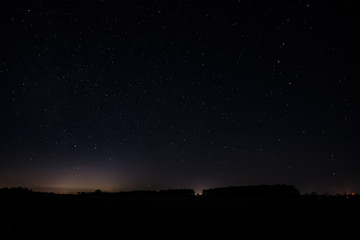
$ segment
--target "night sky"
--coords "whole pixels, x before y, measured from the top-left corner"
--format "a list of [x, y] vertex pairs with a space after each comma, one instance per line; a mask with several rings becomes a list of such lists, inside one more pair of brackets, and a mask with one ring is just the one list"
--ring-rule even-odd
[[360, 23], [356, 6], [346, 1], [113, 1], [9, 1], [1, 7], [0, 60], [0, 187], [22, 186], [41, 191], [69, 192], [101, 190], [108, 191], [152, 190], [174, 188], [192, 188], [198, 191], [205, 188], [255, 184], [293, 184], [303, 192], [360, 192], [360, 107], [360, 97], [358, 84], [360, 73]]

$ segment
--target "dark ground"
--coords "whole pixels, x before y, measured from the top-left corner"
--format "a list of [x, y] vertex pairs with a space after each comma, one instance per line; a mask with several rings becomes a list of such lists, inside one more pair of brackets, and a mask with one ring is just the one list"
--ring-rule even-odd
[[86, 233], [116, 234], [124, 239], [128, 237], [178, 239], [201, 239], [215, 237], [222, 239], [234, 238], [238, 239], [242, 236], [263, 237], [276, 237], [273, 239], [291, 239], [299, 237], [320, 237], [325, 235], [340, 234], [344, 236], [353, 236], [358, 228], [360, 212], [360, 200], [356, 197], [324, 197], [274, 198], [238, 198], [206, 197], [198, 196], [194, 197], [140, 196], [121, 196], [101, 194], [97, 195], [70, 195], [35, 194], [31, 195], [1, 195], [0, 228], [2, 233]]

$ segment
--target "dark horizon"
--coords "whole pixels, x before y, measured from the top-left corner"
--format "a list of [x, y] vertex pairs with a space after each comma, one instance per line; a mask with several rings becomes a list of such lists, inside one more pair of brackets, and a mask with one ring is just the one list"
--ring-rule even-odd
[[161, 188], [153, 189], [149, 188], [119, 189], [106, 190], [98, 188], [80, 189], [82, 188], [74, 189], [50, 188], [42, 188], [21, 186], [5, 187], [0, 187], [0, 190], [9, 189], [15, 190], [20, 189], [36, 193], [47, 193], [62, 194], [66, 194], [75, 195], [81, 193], [93, 193], [97, 192], [113, 194], [116, 193], [121, 193], [144, 192], [154, 192], [158, 193], [162, 191], [175, 190], [175, 191], [180, 190], [193, 190], [195, 195], [203, 195], [204, 190], [215, 189], [219, 189], [248, 187], [253, 188], [251, 187], [268, 186], [289, 186], [293, 187], [298, 190], [301, 195], [317, 194], [326, 196], [347, 195], [360, 195], [360, 192], [346, 192], [348, 191], [340, 192], [325, 192], [307, 191], [303, 191], [295, 186], [291, 185], [281, 184], [272, 184], [270, 185], [264, 184], [254, 185], [240, 185], [222, 186], [206, 188], [201, 189], [185, 188]]
[[234, 186], [230, 187], [204, 190], [203, 195], [199, 196], [191, 189], [174, 189], [159, 191], [119, 192], [113, 193], [99, 191], [71, 194], [61, 194], [33, 192], [26, 189], [0, 189], [0, 201], [4, 207], [0, 210], [2, 217], [0, 221], [0, 230], [4, 233], [29, 232], [33, 229], [40, 229], [42, 233], [65, 233], [69, 234], [76, 233], [88, 234], [92, 233], [111, 234], [111, 236], [132, 237], [164, 239], [186, 239], [195, 237], [201, 239], [222, 238], [255, 237], [261, 239], [265, 237], [278, 237], [292, 239], [296, 236], [313, 237], [323, 237], [336, 232], [347, 237], [353, 236], [351, 229], [356, 229], [358, 222], [353, 220], [359, 216], [360, 194], [337, 195], [301, 194], [294, 186], [286, 185], [259, 185], [257, 186]]

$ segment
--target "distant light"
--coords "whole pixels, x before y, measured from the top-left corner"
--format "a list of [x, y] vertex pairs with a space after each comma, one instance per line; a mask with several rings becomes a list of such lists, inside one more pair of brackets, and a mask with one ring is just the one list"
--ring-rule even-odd
[[200, 196], [202, 195], [202, 189], [195, 189], [195, 195]]

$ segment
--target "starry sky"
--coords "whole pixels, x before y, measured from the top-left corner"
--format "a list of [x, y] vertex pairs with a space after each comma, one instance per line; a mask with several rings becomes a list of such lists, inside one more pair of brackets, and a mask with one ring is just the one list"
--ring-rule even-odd
[[350, 1], [244, 1], [112, 1], [108, 0], [96, 1], [57, 1], [31, 0], [27, 1], [10, 1], [2, 6], [0, 44], [0, 187], [22, 186], [42, 191], [71, 192], [101, 189], [106, 191], [153, 190], [172, 188], [192, 188], [198, 191], [204, 188], [254, 184], [293, 184], [303, 192], [334, 192], [360, 191], [359, 89], [356, 84], [360, 75], [360, 37], [358, 13]]

